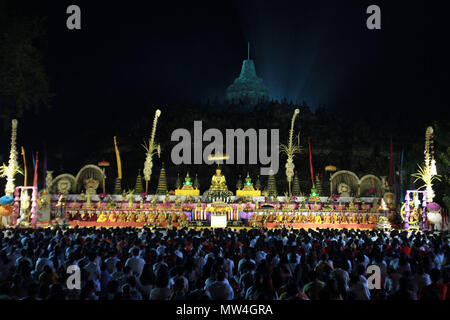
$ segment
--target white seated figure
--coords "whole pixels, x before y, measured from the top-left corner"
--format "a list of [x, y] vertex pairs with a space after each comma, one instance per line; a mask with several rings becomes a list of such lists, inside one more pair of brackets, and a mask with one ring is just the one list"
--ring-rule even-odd
[[350, 187], [345, 183], [340, 183], [338, 186], [338, 192], [341, 198], [342, 197], [350, 197]]

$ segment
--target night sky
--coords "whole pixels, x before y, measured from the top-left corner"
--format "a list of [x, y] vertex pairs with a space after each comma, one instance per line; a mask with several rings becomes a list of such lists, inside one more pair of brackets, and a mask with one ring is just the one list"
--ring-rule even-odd
[[[251, 42], [251, 57], [255, 60], [257, 71], [269, 88], [273, 98], [307, 102], [311, 107], [349, 104], [356, 108], [387, 103], [416, 104], [427, 102], [436, 105], [449, 97], [446, 89], [448, 84], [448, 50], [444, 49], [444, 42], [448, 42], [449, 31], [444, 1], [354, 1], [126, 1], [119, 4], [110, 4], [105, 1], [46, 1], [28, 5], [27, 10], [47, 16], [49, 37], [46, 60], [56, 97], [52, 104], [58, 109], [75, 101], [81, 109], [103, 104], [116, 109], [120, 103], [138, 104], [144, 107], [146, 103], [168, 104], [183, 101], [203, 101], [209, 97], [222, 97], [226, 88], [239, 73], [242, 61], [247, 55], [247, 41]], [[77, 3], [82, 9], [82, 30], [70, 31], [65, 28], [66, 6]], [[371, 31], [366, 28], [366, 7], [374, 3], [380, 5], [382, 13], [382, 30]]]
[[[246, 1], [122, 1], [118, 3], [103, 1], [46, 1], [24, 2], [19, 0], [14, 2], [28, 13], [47, 17], [48, 44], [43, 48], [44, 61], [55, 97], [50, 110], [36, 114], [29, 112], [20, 120], [19, 134], [22, 143], [32, 150], [42, 148], [42, 141], [51, 144], [52, 135], [78, 136], [86, 142], [89, 138], [82, 135], [85, 126], [98, 126], [100, 134], [112, 136], [111, 126], [118, 126], [123, 113], [138, 113], [151, 119], [156, 105], [164, 109], [175, 103], [197, 103], [224, 96], [225, 89], [239, 74], [242, 62], [247, 57], [247, 42], [251, 43], [251, 57], [255, 62], [258, 75], [263, 78], [273, 98], [307, 103], [313, 110], [319, 107], [346, 109], [355, 114], [374, 109], [382, 113], [394, 112], [405, 117], [399, 121], [420, 117], [424, 111], [435, 112], [437, 117], [445, 114], [449, 104], [449, 51], [446, 45], [449, 38], [448, 5], [443, 1]], [[82, 30], [67, 30], [66, 25], [66, 7], [71, 4], [80, 5], [82, 14]], [[366, 25], [366, 7], [371, 4], [380, 5], [382, 14], [382, 30], [367, 30]], [[4, 160], [10, 145], [2, 144]], [[3, 142], [10, 134], [2, 130]]]

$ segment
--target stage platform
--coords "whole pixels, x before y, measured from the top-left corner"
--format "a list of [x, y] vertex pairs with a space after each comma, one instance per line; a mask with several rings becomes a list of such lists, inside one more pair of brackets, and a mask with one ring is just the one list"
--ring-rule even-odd
[[[329, 224], [301, 223], [286, 223], [282, 224], [278, 223], [268, 223], [263, 226], [269, 229], [279, 228], [296, 229], [352, 229], [371, 230], [375, 228], [377, 224]], [[130, 227], [141, 228], [145, 226], [148, 227], [168, 227], [170, 223], [154, 224], [150, 224], [143, 222], [106, 222], [84, 221], [71, 221], [67, 224], [72, 227], [78, 226], [79, 227], [97, 227], [99, 228], [104, 227], [108, 228], [115, 227]], [[239, 226], [228, 225], [229, 228], [240, 228], [244, 227], [249, 229], [254, 228], [259, 228], [263, 227], [261, 224], [252, 226], [253, 225], [237, 227]], [[54, 224], [53, 220], [52, 223], [38, 223], [37, 227], [48, 227], [49, 225]], [[211, 228], [207, 225], [201, 226], [188, 225], [189, 228]], [[180, 223], [174, 223], [169, 226], [172, 227], [178, 227]]]
[[376, 224], [326, 224], [304, 223], [293, 223], [289, 224], [289, 223], [284, 224], [274, 223], [268, 223], [264, 226], [269, 229], [282, 227], [298, 229], [366, 229], [373, 230], [376, 226]]

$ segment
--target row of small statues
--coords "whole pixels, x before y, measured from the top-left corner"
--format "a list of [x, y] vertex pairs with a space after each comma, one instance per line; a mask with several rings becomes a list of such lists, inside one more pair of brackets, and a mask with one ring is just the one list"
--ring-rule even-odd
[[277, 215], [272, 213], [266, 215], [262, 214], [257, 214], [253, 215], [250, 221], [252, 223], [299, 223], [332, 224], [342, 224], [346, 223], [351, 224], [374, 224], [378, 223], [379, 215], [373, 214], [365, 214], [361, 213], [357, 214], [342, 215], [333, 214], [329, 215], [325, 214], [319, 214], [313, 215], [310, 213], [307, 215], [299, 214], [295, 215], [286, 213]]
[[105, 222], [128, 222], [151, 223], [164, 223], [183, 222], [187, 222], [188, 218], [183, 212], [176, 213], [156, 212], [147, 213], [143, 212], [139, 213], [132, 212], [124, 213], [126, 212], [118, 213], [111, 212], [109, 213], [104, 212], [97, 214], [94, 212], [84, 212], [80, 214], [78, 211], [67, 211], [66, 214], [66, 219], [70, 221], [82, 221]]

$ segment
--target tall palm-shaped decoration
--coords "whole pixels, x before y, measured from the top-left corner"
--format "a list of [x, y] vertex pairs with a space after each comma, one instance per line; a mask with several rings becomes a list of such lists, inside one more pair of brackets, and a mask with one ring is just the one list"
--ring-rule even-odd
[[425, 148], [424, 152], [425, 158], [425, 162], [423, 167], [418, 164], [418, 171], [411, 175], [416, 178], [414, 182], [421, 180], [424, 184], [418, 189], [426, 189], [427, 197], [427, 202], [429, 203], [433, 202], [433, 199], [435, 195], [432, 188], [434, 180], [441, 181], [441, 176], [437, 174], [434, 156], [433, 135], [433, 127], [428, 127], [426, 131], [425, 142]]
[[7, 181], [5, 188], [5, 195], [9, 197], [13, 197], [15, 189], [14, 180], [16, 173], [23, 174], [19, 166], [17, 157], [18, 155], [16, 146], [17, 134], [17, 129], [18, 121], [15, 119], [13, 119], [12, 122], [11, 146], [9, 161], [7, 167], [4, 163], [0, 168], [0, 177], [6, 177]]
[[301, 153], [302, 150], [300, 146], [300, 134], [297, 135], [297, 142], [294, 143], [293, 138], [294, 140], [294, 125], [296, 117], [300, 113], [299, 109], [295, 109], [291, 122], [291, 126], [290, 130], [289, 135], [288, 145], [280, 144], [280, 153], [287, 155], [287, 162], [285, 166], [286, 168], [286, 175], [288, 183], [288, 189], [289, 187], [288, 193], [290, 197], [292, 194], [291, 189], [291, 185], [294, 175], [294, 170], [295, 166], [293, 162], [293, 157], [294, 159], [295, 154]]
[[153, 165], [152, 158], [157, 153], [159, 157], [161, 150], [160, 145], [155, 143], [155, 138], [156, 130], [158, 119], [161, 114], [161, 112], [158, 108], [155, 113], [151, 135], [148, 146], [145, 142], [143, 146], [146, 151], [146, 159], [144, 164], [144, 168], [143, 172], [146, 185], [145, 188], [147, 194], [148, 192], [148, 184], [150, 180]]

